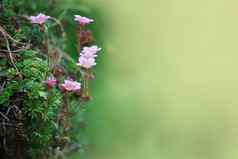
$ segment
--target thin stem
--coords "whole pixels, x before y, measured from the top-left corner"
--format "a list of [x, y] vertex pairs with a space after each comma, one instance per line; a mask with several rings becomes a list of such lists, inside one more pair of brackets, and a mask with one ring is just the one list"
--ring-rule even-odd
[[56, 22], [56, 23], [60, 28], [62, 37], [65, 39], [66, 35], [66, 33], [64, 29], [63, 24], [57, 19], [53, 17], [50, 17], [50, 19]]
[[81, 37], [81, 31], [82, 29], [80, 25], [78, 25], [77, 28], [76, 32], [77, 34], [77, 44], [78, 42], [77, 49], [79, 55], [80, 55], [81, 49], [81, 45], [80, 41]]
[[89, 70], [85, 70], [84, 74], [83, 75], [83, 86], [82, 99], [87, 101], [88, 100], [90, 99], [89, 90], [89, 77], [88, 79]]

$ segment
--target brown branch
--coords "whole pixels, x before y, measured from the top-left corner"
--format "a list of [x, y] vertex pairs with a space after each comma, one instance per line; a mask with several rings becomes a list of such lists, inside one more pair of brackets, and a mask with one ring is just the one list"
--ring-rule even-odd
[[6, 32], [4, 28], [0, 26], [0, 32], [1, 32], [6, 43], [7, 51], [9, 53], [9, 57], [12, 64], [17, 71], [18, 72], [19, 72], [17, 66], [16, 68], [15, 60], [12, 54], [13, 54], [10, 48], [10, 44], [8, 39], [9, 39], [15, 42], [23, 44], [24, 43], [19, 42], [14, 39]]
[[0, 111], [0, 115], [6, 120], [9, 121], [9, 118], [6, 116], [1, 112]]
[[[30, 49], [30, 45], [25, 46], [27, 47], [23, 47], [16, 50], [13, 50], [10, 52], [15, 53], [16, 53]], [[8, 51], [9, 50], [1, 49], [0, 48], [0, 52], [4, 52], [7, 53]]]
[[12, 41], [17, 44], [25, 45], [25, 43], [20, 42], [16, 40], [10, 35], [9, 35], [5, 29], [1, 26], [0, 27], [0, 32], [6, 37]]

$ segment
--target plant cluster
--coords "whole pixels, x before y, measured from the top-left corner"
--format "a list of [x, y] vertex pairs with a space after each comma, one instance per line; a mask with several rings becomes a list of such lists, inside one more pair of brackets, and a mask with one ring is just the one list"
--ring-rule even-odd
[[78, 15], [74, 15], [75, 25], [76, 43], [78, 55], [78, 62], [67, 53], [66, 45], [67, 41], [67, 34], [64, 29], [67, 22], [63, 20], [65, 13], [58, 18], [40, 13], [36, 13], [43, 11], [49, 13], [56, 1], [52, 0], [45, 1], [41, 0], [35, 2], [27, 0], [1, 0], [0, 5], [0, 102], [0, 158], [5, 159], [29, 159], [27, 158], [37, 159], [62, 158], [67, 153], [77, 150], [82, 147], [76, 137], [78, 128], [72, 120], [82, 108], [82, 104], [90, 100], [89, 89], [89, 81], [94, 79], [92, 69], [96, 64], [97, 53], [102, 49], [96, 46], [92, 34], [86, 27], [95, 20]]

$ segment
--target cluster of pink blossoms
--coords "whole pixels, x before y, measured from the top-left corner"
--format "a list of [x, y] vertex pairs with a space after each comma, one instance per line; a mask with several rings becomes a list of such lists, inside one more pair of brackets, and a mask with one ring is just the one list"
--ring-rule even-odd
[[80, 57], [79, 57], [77, 65], [87, 69], [91, 68], [96, 65], [95, 59], [97, 56], [97, 52], [101, 50], [101, 48], [98, 48], [95, 44], [94, 46], [88, 47], [84, 47], [80, 54]]
[[32, 24], [40, 24], [40, 25], [45, 23], [47, 19], [48, 20], [50, 17], [51, 16], [47, 16], [41, 13], [36, 16], [30, 16], [29, 19], [30, 20]]
[[[95, 59], [97, 56], [97, 52], [98, 52], [102, 49], [95, 45], [94, 45], [90, 47], [84, 47], [81, 52], [78, 61], [77, 65], [83, 67], [81, 68], [89, 69], [96, 65]], [[65, 80], [64, 83], [59, 85], [61, 91], [66, 92], [79, 92], [81, 88], [81, 83], [75, 81], [69, 80]], [[29, 19], [30, 20], [32, 24], [39, 24], [41, 25], [45, 23], [50, 17], [41, 13], [35, 16], [30, 16]], [[75, 15], [75, 19], [73, 19], [79, 23], [79, 25], [84, 26], [93, 22], [94, 22], [94, 20], [89, 18], [78, 15]], [[47, 86], [50, 89], [54, 87], [54, 86], [58, 84], [58, 81], [54, 78], [50, 78], [44, 82]]]
[[[76, 92], [76, 93], [80, 92], [81, 87], [81, 83], [68, 79], [69, 80], [64, 80], [64, 83], [60, 84], [59, 86], [61, 91], [64, 92]], [[48, 89], [52, 89], [53, 87], [57, 85], [58, 81], [53, 77], [48, 78], [46, 81], [42, 82], [45, 83], [47, 85]]]
[[[88, 47], [84, 47], [81, 52], [78, 61], [77, 65], [83, 67], [81, 68], [89, 69], [96, 65], [95, 59], [97, 56], [97, 52], [98, 52], [102, 49], [97, 47], [99, 46], [93, 45], [95, 46]], [[86, 17], [83, 17], [79, 15], [75, 15], [75, 21], [77, 21], [80, 25], [85, 26], [86, 24], [90, 24], [91, 23], [95, 21]]]

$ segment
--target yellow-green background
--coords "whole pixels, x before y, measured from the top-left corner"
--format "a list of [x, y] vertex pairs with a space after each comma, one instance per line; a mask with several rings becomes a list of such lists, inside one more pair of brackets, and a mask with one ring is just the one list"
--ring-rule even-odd
[[88, 159], [234, 159], [238, 158], [238, 61], [238, 1], [234, 0], [86, 0], [82, 1], [72, 0], [64, 0], [66, 6], [80, 9], [86, 14], [96, 19], [94, 27], [104, 51], [100, 55], [97, 68], [95, 69], [97, 80], [93, 82], [92, 89], [94, 99], [89, 105], [85, 116], [88, 124], [86, 134], [91, 146], [84, 157]]

